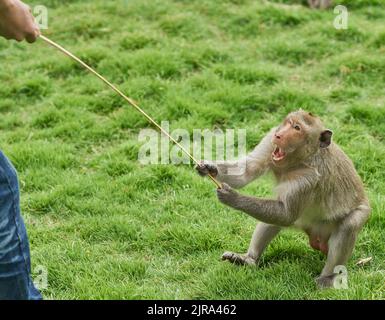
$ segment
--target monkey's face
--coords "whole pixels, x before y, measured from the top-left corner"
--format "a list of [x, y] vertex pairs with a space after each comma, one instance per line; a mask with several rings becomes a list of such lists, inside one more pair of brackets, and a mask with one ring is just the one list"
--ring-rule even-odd
[[318, 151], [319, 147], [327, 147], [330, 143], [332, 134], [330, 130], [324, 130], [322, 123], [318, 118], [307, 112], [300, 110], [288, 115], [277, 129], [272, 139], [274, 147], [272, 154], [272, 160], [274, 164], [279, 167], [284, 167], [298, 163], [304, 160], [311, 155]]

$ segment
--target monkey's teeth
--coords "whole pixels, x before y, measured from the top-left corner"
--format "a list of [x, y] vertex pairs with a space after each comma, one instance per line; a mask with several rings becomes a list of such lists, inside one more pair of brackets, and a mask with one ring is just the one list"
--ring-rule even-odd
[[273, 153], [273, 159], [276, 161], [282, 160], [286, 155], [285, 151], [281, 149], [281, 148], [277, 146]]

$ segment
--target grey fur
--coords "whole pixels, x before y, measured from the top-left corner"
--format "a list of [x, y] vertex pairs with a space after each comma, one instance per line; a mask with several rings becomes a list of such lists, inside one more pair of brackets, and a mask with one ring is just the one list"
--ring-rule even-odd
[[[248, 156], [238, 161], [216, 163], [216, 172], [213, 163], [200, 165], [203, 167], [207, 165], [207, 171], [215, 172], [216, 178], [223, 183], [222, 188], [217, 190], [218, 197], [221, 202], [233, 208], [244, 212], [260, 221], [253, 235], [248, 252], [243, 255], [228, 252], [223, 255], [223, 259], [236, 263], [255, 264], [268, 244], [283, 227], [294, 227], [305, 231], [309, 236], [310, 241], [315, 240], [328, 247], [326, 263], [316, 283], [321, 287], [327, 287], [332, 285], [334, 267], [338, 265], [345, 265], [351, 255], [358, 234], [370, 215], [370, 207], [361, 180], [356, 171], [352, 162], [336, 143], [330, 141], [331, 131], [324, 128], [320, 120], [307, 112], [300, 110], [288, 115], [302, 122], [307, 135], [306, 142], [299, 146], [288, 155], [283, 166], [276, 163], [272, 160], [272, 153], [275, 147], [272, 141], [277, 128], [273, 128]], [[277, 195], [276, 199], [261, 199], [240, 194], [232, 188], [241, 188], [268, 171], [272, 171], [277, 181], [276, 191]], [[328, 146], [322, 145], [321, 134], [328, 131], [329, 142]]]

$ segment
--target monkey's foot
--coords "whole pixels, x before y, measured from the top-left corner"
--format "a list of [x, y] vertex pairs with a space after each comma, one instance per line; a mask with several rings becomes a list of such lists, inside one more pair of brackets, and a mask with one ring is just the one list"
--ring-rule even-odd
[[318, 288], [321, 289], [333, 288], [334, 286], [334, 282], [336, 275], [337, 274], [331, 274], [333, 275], [325, 276], [321, 276], [317, 278], [316, 279], [316, 283]]
[[222, 260], [227, 260], [231, 262], [232, 263], [239, 265], [249, 265], [256, 266], [258, 261], [255, 259], [251, 257], [246, 254], [241, 254], [230, 252], [225, 252], [222, 256]]

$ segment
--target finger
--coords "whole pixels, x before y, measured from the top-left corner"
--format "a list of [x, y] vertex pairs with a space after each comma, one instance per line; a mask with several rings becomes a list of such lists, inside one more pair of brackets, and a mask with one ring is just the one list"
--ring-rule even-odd
[[208, 174], [209, 173], [206, 166], [197, 166], [196, 169], [201, 176], [204, 176]]
[[16, 35], [12, 38], [18, 42], [20, 42], [24, 40], [24, 36], [20, 34], [18, 34]]
[[233, 253], [231, 252], [226, 252], [222, 255], [221, 259], [222, 257], [222, 260], [226, 260], [230, 259], [233, 255]]
[[218, 190], [217, 195], [217, 197], [221, 200], [225, 198], [228, 194], [220, 190]]
[[209, 171], [215, 171], [216, 169], [216, 167], [214, 165], [208, 164], [205, 166], [207, 167]]
[[222, 189], [223, 189], [227, 191], [231, 190], [231, 188], [228, 184], [224, 183], [222, 183]]
[[218, 186], [217, 190], [218, 192], [223, 193], [227, 191], [224, 186], [224, 184], [223, 182], [220, 188]]
[[[27, 33], [25, 38], [28, 43], [32, 43], [36, 41], [40, 34], [39, 26], [37, 24], [33, 15], [31, 14], [30, 13], [29, 19], [30, 17], [30, 28], [27, 30], [33, 30], [28, 32]], [[31, 10], [28, 6], [29, 11], [31, 12]]]
[[198, 167], [196, 168], [198, 168], [202, 170], [208, 169], [207, 168], [205, 164], [200, 164], [196, 166]]
[[207, 174], [201, 167], [196, 167], [196, 169], [199, 175], [203, 176]]
[[25, 38], [28, 43], [32, 43], [36, 41], [37, 37], [37, 33], [35, 32], [27, 34]]

